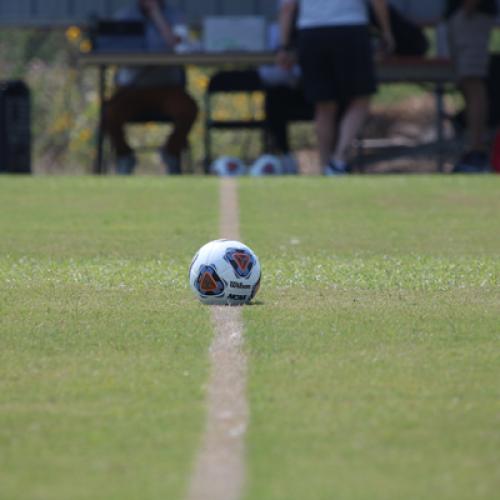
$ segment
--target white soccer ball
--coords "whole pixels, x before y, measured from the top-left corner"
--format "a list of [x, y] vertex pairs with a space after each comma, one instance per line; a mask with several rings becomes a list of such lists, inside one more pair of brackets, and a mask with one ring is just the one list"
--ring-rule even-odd
[[202, 303], [212, 305], [241, 305], [249, 303], [255, 296], [260, 286], [261, 270], [259, 260], [255, 254], [249, 247], [238, 241], [221, 239], [210, 242], [200, 248], [193, 259], [189, 271], [190, 285], [195, 294]]
[[283, 170], [281, 162], [279, 158], [272, 155], [267, 154], [259, 157], [254, 163], [250, 169], [250, 176], [258, 176], [281, 175], [283, 172]]
[[217, 159], [212, 163], [211, 168], [211, 172], [216, 175], [221, 176], [240, 176], [246, 174], [246, 168], [242, 161], [235, 157], [226, 156], [222, 156]]

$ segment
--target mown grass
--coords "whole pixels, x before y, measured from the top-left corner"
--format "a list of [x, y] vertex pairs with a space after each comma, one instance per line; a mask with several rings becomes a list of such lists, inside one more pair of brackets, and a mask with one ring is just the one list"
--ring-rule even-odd
[[498, 450], [500, 443], [499, 421], [500, 337], [500, 214], [499, 180], [495, 178], [367, 177], [327, 181], [323, 179], [291, 180], [246, 180], [240, 185], [243, 237], [261, 256], [264, 275], [259, 305], [245, 309], [246, 340], [250, 358], [249, 394], [252, 421], [248, 435], [249, 475], [248, 499], [387, 499], [391, 498], [494, 499], [499, 489]]
[[186, 276], [191, 254], [203, 243], [216, 237], [218, 215], [217, 184], [212, 180], [136, 179], [14, 179], [2, 177], [0, 192], [0, 499], [90, 499], [182, 498], [204, 423], [204, 385], [208, 367], [207, 352], [211, 334], [208, 310], [197, 305], [187, 288]]
[[[246, 179], [240, 180], [242, 237], [260, 255], [265, 278], [255, 306], [244, 309], [250, 370], [249, 389], [251, 420], [247, 441], [249, 472], [247, 499], [299, 499], [494, 498], [499, 488], [498, 453], [500, 298], [500, 214], [499, 181], [496, 177], [470, 178], [433, 177]], [[218, 234], [218, 192], [216, 179], [117, 179], [55, 178], [15, 179], [1, 177], [0, 194], [0, 499], [183, 498], [203, 424], [203, 387], [208, 375], [209, 309], [197, 305], [187, 288], [187, 267], [195, 249]]]

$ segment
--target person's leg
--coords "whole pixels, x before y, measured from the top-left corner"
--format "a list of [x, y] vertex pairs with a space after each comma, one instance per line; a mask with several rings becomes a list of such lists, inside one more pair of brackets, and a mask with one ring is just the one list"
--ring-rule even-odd
[[290, 147], [288, 126], [291, 122], [298, 121], [312, 121], [314, 117], [314, 106], [306, 100], [303, 88], [293, 88], [286, 86], [267, 87], [266, 92], [265, 104], [267, 128], [270, 140], [270, 150], [273, 154], [277, 154], [280, 158], [284, 174], [292, 174], [294, 175], [299, 173], [299, 165]]
[[117, 157], [125, 157], [134, 153], [126, 138], [125, 131], [125, 125], [143, 106], [144, 97], [142, 89], [126, 88], [121, 88], [105, 103], [105, 111], [104, 128], [109, 137], [113, 149]]
[[349, 149], [365, 122], [369, 112], [370, 106], [370, 97], [366, 96], [361, 97], [357, 97], [351, 100], [341, 120], [338, 139], [333, 156], [333, 160], [341, 164], [347, 163], [347, 156]]
[[489, 160], [485, 145], [488, 114], [488, 99], [486, 85], [484, 81], [488, 71], [489, 56], [488, 49], [490, 33], [494, 22], [493, 17], [478, 13], [473, 16], [468, 16], [463, 10], [459, 10], [449, 21], [449, 38], [451, 54], [454, 61], [460, 89], [465, 99], [466, 137], [466, 143], [464, 143], [464, 153], [453, 169], [453, 173], [477, 173], [489, 171]]
[[337, 67], [332, 53], [337, 45], [338, 39], [338, 30], [333, 27], [325, 29], [311, 29], [299, 30], [299, 60], [302, 72], [304, 90], [307, 101], [312, 103], [314, 111], [314, 120], [319, 158], [324, 175], [329, 167], [334, 145], [336, 133], [335, 123], [338, 110], [337, 101], [338, 96]]
[[159, 105], [163, 112], [172, 119], [174, 127], [172, 132], [166, 141], [162, 151], [162, 156], [170, 170], [170, 173], [180, 173], [180, 158], [183, 150], [187, 147], [189, 134], [198, 114], [198, 106], [192, 97], [181, 87], [173, 87], [162, 90], [159, 101]]
[[328, 166], [332, 155], [336, 131], [335, 124], [335, 120], [337, 109], [337, 104], [333, 101], [316, 102], [315, 109], [315, 126], [318, 143], [319, 154], [322, 167]]
[[353, 142], [361, 130], [369, 112], [371, 96], [376, 92], [376, 82], [372, 49], [369, 30], [363, 26], [349, 26], [339, 30], [339, 42], [336, 46], [335, 56], [337, 61], [336, 84], [339, 91], [339, 118], [337, 140], [334, 149], [331, 164], [338, 171], [348, 172], [348, 154]]
[[186, 147], [188, 143], [189, 132], [194, 124], [198, 113], [198, 106], [192, 97], [181, 87], [174, 87], [169, 89], [162, 104], [162, 108], [167, 115], [171, 117], [174, 125], [174, 129], [165, 144], [165, 150], [170, 154], [174, 156], [179, 156]]
[[290, 105], [290, 89], [288, 88], [279, 86], [266, 89], [265, 107], [266, 115], [266, 120], [269, 134], [274, 152], [281, 154], [288, 154], [290, 150], [289, 145], [287, 129], [288, 119], [288, 112]]
[[468, 149], [478, 151], [484, 149], [485, 145], [484, 143], [487, 128], [488, 108], [488, 97], [485, 82], [480, 78], [464, 78], [461, 82], [460, 87], [464, 96], [466, 107], [466, 118], [468, 137]]

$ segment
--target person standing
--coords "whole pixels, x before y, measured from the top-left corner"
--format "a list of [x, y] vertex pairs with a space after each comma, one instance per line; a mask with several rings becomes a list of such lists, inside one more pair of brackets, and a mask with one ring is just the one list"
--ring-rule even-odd
[[450, 53], [454, 63], [459, 86], [465, 101], [465, 117], [467, 136], [464, 154], [454, 168], [453, 173], [482, 173], [490, 171], [490, 165], [486, 141], [488, 114], [488, 94], [485, 80], [488, 72], [490, 35], [495, 22], [495, 17], [498, 13], [496, 0], [448, 0], [446, 12]]
[[[182, 67], [165, 67], [148, 66], [144, 67], [121, 67], [116, 76], [117, 90], [106, 104], [105, 115], [105, 130], [109, 135], [116, 157], [116, 173], [125, 175], [133, 173], [136, 163], [136, 157], [125, 136], [125, 124], [136, 116], [160, 111], [171, 119], [174, 127], [172, 133], [160, 150], [160, 156], [169, 174], [181, 174], [181, 154], [187, 145], [189, 133], [195, 121], [198, 109], [195, 100], [185, 91], [185, 73]], [[175, 25], [181, 23], [182, 19], [178, 11], [162, 0], [137, 0], [136, 4], [119, 12], [116, 16], [117, 20], [130, 21], [143, 21], [145, 28], [145, 46], [148, 51], [172, 51], [179, 40], [174, 33]]]
[[[368, 116], [371, 97], [376, 91], [375, 70], [370, 36], [367, 4], [365, 0], [282, 0], [279, 19], [281, 30], [281, 44], [277, 56], [278, 63], [285, 68], [290, 67], [294, 61], [291, 43], [293, 20], [298, 8], [298, 56], [302, 70], [306, 97], [314, 103], [315, 125], [320, 159], [324, 175], [340, 175], [348, 173], [348, 151]], [[380, 27], [384, 48], [388, 53], [394, 49], [394, 40], [390, 25], [386, 0], [370, 0]], [[347, 103], [337, 128], [336, 122], [340, 103]]]

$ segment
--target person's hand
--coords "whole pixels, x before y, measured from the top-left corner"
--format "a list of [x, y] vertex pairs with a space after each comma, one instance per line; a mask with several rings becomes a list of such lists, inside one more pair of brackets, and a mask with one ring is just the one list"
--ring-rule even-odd
[[167, 45], [173, 48], [182, 41], [174, 32], [172, 28], [165, 18], [160, 4], [159, 0], [141, 0], [141, 7], [143, 10], [145, 15], [150, 18], [162, 35]]
[[153, 18], [160, 13], [161, 13], [161, 8], [158, 0], [141, 0], [141, 6], [148, 17]]
[[393, 53], [396, 47], [395, 40], [392, 31], [384, 31], [381, 36], [382, 48], [382, 50], [385, 55], [389, 55]]
[[463, 10], [465, 14], [465, 16], [470, 18], [471, 17], [477, 12], [479, 2], [477, 1], [479, 0], [465, 0], [463, 4]]
[[296, 58], [294, 53], [290, 49], [280, 48], [277, 53], [276, 58], [276, 62], [279, 66], [288, 71], [294, 66], [296, 62]]

